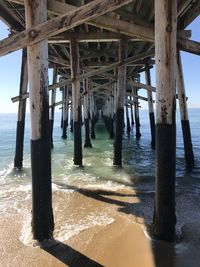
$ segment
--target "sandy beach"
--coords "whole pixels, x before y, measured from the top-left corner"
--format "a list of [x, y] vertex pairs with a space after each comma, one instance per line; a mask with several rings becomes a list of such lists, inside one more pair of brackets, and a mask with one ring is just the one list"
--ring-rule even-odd
[[18, 200], [18, 212], [11, 207], [7, 211], [6, 216], [1, 215], [0, 220], [0, 255], [1, 261], [0, 266], [12, 267], [17, 266], [24, 267], [53, 266], [86, 267], [91, 266], [122, 267], [198, 267], [199, 257], [199, 242], [197, 238], [199, 229], [198, 218], [198, 213], [191, 217], [192, 211], [191, 207], [195, 208], [195, 205], [199, 205], [196, 199], [196, 194], [190, 199], [185, 197], [186, 191], [188, 187], [183, 187], [177, 195], [177, 212], [183, 223], [182, 230], [182, 238], [178, 243], [172, 244], [153, 240], [149, 238], [146, 230], [151, 221], [154, 193], [150, 191], [140, 191], [127, 186], [114, 191], [101, 187], [59, 184], [53, 191], [54, 217], [55, 221], [54, 240], [48, 240], [40, 244], [32, 240], [30, 224], [31, 216], [31, 204], [30, 189], [27, 197], [21, 192], [22, 203]]
[[[20, 240], [21, 235], [25, 235], [24, 231], [30, 231], [30, 229], [22, 229], [24, 217], [19, 214], [14, 214], [5, 218], [1, 218], [0, 223], [1, 230], [0, 239], [0, 250], [1, 266], [114, 266], [124, 266], [129, 267], [133, 266], [148, 267], [154, 266], [154, 260], [151, 251], [151, 243], [145, 236], [143, 229], [139, 224], [143, 224], [143, 219], [120, 211], [119, 205], [124, 208], [128, 205], [137, 204], [139, 200], [135, 197], [133, 191], [123, 190], [116, 192], [98, 190], [80, 189], [80, 192], [74, 192], [70, 193], [70, 197], [64, 193], [59, 191], [53, 194], [54, 203], [59, 203], [54, 210], [55, 222], [55, 241], [47, 241], [40, 245], [40, 247], [31, 241], [30, 232], [25, 244]], [[64, 241], [57, 241], [64, 239], [67, 233], [65, 228], [65, 222], [70, 223], [70, 221], [76, 225], [77, 222], [77, 233], [71, 233], [72, 237]], [[88, 216], [97, 216], [97, 222], [92, 225], [86, 221]], [[80, 222], [87, 218], [80, 229]]]

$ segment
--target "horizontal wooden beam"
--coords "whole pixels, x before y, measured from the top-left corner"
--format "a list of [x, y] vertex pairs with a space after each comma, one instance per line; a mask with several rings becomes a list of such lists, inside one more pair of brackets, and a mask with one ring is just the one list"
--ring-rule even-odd
[[133, 81], [134, 80], [129, 80], [128, 83], [129, 84], [133, 86], [141, 89], [145, 89], [152, 92], [156, 92], [156, 88], [152, 86], [145, 84]]
[[49, 58], [49, 61], [54, 63], [65, 67], [69, 67], [70, 69], [70, 62], [61, 58], [59, 58], [55, 56], [49, 55], [48, 60]]
[[200, 15], [200, 1], [193, 1], [192, 4], [190, 0], [189, 3], [190, 1], [190, 5], [187, 11], [181, 18], [178, 23], [178, 29], [184, 29], [195, 19]]
[[[95, 85], [97, 86], [93, 87], [92, 89], [91, 87], [91, 91], [97, 91], [101, 89], [106, 89], [106, 91], [108, 87], [111, 87], [109, 86], [113, 83], [108, 82], [108, 83], [101, 84], [96, 85], [96, 84], [96, 83], [93, 82], [93, 85]], [[109, 88], [109, 90], [110, 92], [111, 88]]]
[[[19, 35], [10, 37], [0, 42], [0, 56], [4, 55], [11, 52], [26, 46], [38, 41], [42, 38], [44, 39], [55, 35], [60, 32], [62, 32], [81, 24], [85, 22], [120, 34], [128, 36], [130, 38], [152, 42], [154, 42], [154, 30], [151, 25], [147, 26], [133, 24], [126, 21], [116, 19], [106, 16], [102, 16], [95, 18], [94, 14], [84, 17], [85, 14], [79, 18], [78, 14], [81, 8], [84, 10], [85, 6], [83, 6], [80, 8], [53, 0], [48, 2], [49, 6], [51, 2], [51, 8], [55, 8], [55, 3], [52, 2], [57, 2], [56, 6], [62, 4], [62, 8], [60, 7], [58, 13], [64, 12], [71, 11], [70, 16], [65, 16], [70, 13], [64, 14], [53, 19], [47, 22], [44, 26], [42, 25], [35, 27], [24, 32], [19, 33]], [[200, 43], [180, 37], [178, 37], [178, 48], [184, 51], [199, 55], [200, 55]], [[103, 12], [98, 12], [103, 14], [112, 10], [108, 8]], [[54, 27], [51, 28], [51, 21], [53, 21]], [[22, 36], [24, 40], [22, 44], [20, 36]], [[42, 35], [46, 30], [47, 27], [48, 33]], [[111, 1], [105, 0], [102, 2], [106, 1], [110, 3]], [[73, 18], [73, 14], [78, 15]], [[196, 8], [198, 10], [199, 6], [198, 4]], [[32, 34], [37, 36], [33, 38]], [[87, 5], [94, 3], [93, 1]], [[116, 7], [114, 8], [119, 8], [119, 5]], [[126, 2], [132, 2], [127, 0]], [[72, 21], [69, 21], [71, 17]], [[66, 21], [67, 25], [64, 25]], [[59, 24], [61, 22], [62, 26]], [[100, 15], [96, 15], [96, 17]], [[78, 18], [79, 22], [77, 20]]]
[[7, 26], [11, 28], [12, 32], [15, 31], [22, 31], [24, 28], [18, 17], [14, 15], [7, 5], [4, 2], [0, 1], [0, 18]]
[[72, 11], [51, 19], [49, 21], [28, 29], [5, 39], [0, 42], [0, 56], [2, 56], [27, 46], [32, 45], [38, 42], [49, 38], [50, 37], [75, 27], [84, 23], [99, 16], [132, 2], [132, 0], [95, 0], [91, 2]]
[[[114, 69], [120, 66], [128, 64], [132, 62], [137, 62], [138, 60], [146, 58], [151, 56], [155, 53], [151, 51], [146, 51], [146, 52], [130, 57], [122, 61], [119, 61], [114, 63], [107, 66], [102, 67], [98, 69], [87, 72], [76, 77], [76, 80], [81, 81], [84, 79], [97, 75], [101, 74]], [[61, 87], [65, 85], [69, 84], [72, 82], [72, 78], [71, 78], [61, 82], [60, 82], [50, 86], [49, 89], [52, 90], [56, 88]]]
[[179, 38], [178, 41], [178, 48], [183, 51], [191, 53], [198, 55], [200, 55], [200, 42], [184, 39]]
[[69, 32], [65, 32], [60, 35], [57, 35], [49, 38], [48, 42], [56, 44], [56, 43], [60, 44], [65, 43], [69, 43], [71, 38], [75, 38], [78, 42], [107, 42], [120, 41], [118, 40], [125, 36], [115, 32], [82, 32], [78, 33], [74, 32], [67, 33]]
[[[107, 32], [78, 32], [80, 33], [74, 32], [65, 32], [59, 35], [53, 36], [48, 39], [48, 43], [57, 44], [62, 44], [69, 43], [71, 38], [75, 38], [78, 42], [117, 42], [121, 39], [125, 37], [125, 35], [123, 34], [118, 33], [116, 29], [116, 32], [111, 32], [113, 31]], [[181, 30], [178, 32], [178, 36], [182, 38], [190, 38], [191, 36], [191, 30]], [[129, 42], [134, 41], [134, 42], [138, 40], [138, 38], [131, 38], [128, 34], [128, 37], [126, 34], [126, 39], [127, 37]], [[102, 15], [101, 18], [102, 20]], [[145, 39], [146, 41], [146, 36]]]
[[65, 100], [63, 101], [62, 99], [61, 101], [54, 103], [56, 104], [50, 105], [49, 104], [49, 108], [52, 108], [54, 105], [54, 107], [64, 104], [64, 103], [68, 102], [68, 103], [68, 107], [69, 106], [71, 105], [71, 101], [69, 101], [69, 102], [67, 101], [69, 100]]
[[[118, 67], [135, 61], [136, 62], [141, 59], [143, 59], [151, 56], [155, 53], [151, 51], [147, 51], [145, 52], [128, 58], [122, 61], [119, 61], [104, 67], [102, 67], [96, 70], [93, 70], [91, 71], [77, 76], [76, 79], [77, 81], [81, 81], [84, 79], [97, 75], [101, 74], [114, 69]], [[62, 87], [68, 84], [71, 84], [73, 80], [74, 79], [70, 78], [66, 80], [65, 80], [49, 86], [49, 90], [53, 90], [59, 87]], [[11, 99], [13, 103], [18, 101], [29, 97], [29, 94], [25, 94], [27, 95], [18, 96], [11, 98]]]
[[[148, 101], [148, 98], [141, 96], [133, 94], [125, 94], [128, 96], [133, 96], [133, 97], [144, 101]], [[126, 99], [126, 102], [132, 104], [134, 104], [135, 101], [128, 99]], [[154, 100], [153, 102], [155, 102]]]
[[24, 0], [8, 0], [8, 2], [9, 2], [17, 4], [24, 5]]

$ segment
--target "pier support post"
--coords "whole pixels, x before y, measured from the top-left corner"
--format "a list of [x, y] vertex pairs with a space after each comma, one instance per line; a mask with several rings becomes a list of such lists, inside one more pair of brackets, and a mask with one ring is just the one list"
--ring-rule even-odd
[[[151, 146], [154, 150], [155, 148], [155, 118], [154, 113], [153, 100], [153, 96], [151, 91], [147, 90], [148, 105], [149, 111], [150, 128], [151, 130]], [[146, 84], [150, 86], [151, 86], [151, 80], [150, 67], [148, 63], [146, 65], [145, 74]]]
[[114, 139], [114, 100], [113, 89], [112, 92], [110, 96], [110, 129], [109, 133], [110, 139]]
[[[131, 123], [132, 127], [134, 124], [133, 111], [133, 106], [134, 105], [130, 104], [131, 116]], [[130, 95], [130, 100], [132, 100], [132, 97]]]
[[[60, 126], [62, 130], [63, 126], [63, 105], [64, 101], [63, 96], [63, 88], [60, 88], [60, 91], [62, 96], [62, 100], [63, 102], [60, 109], [61, 109], [61, 125]], [[62, 79], [59, 79], [59, 83], [61, 80]]]
[[90, 95], [90, 108], [91, 112], [90, 110], [91, 118], [91, 139], [96, 139], [95, 128], [95, 124], [96, 122], [95, 117], [94, 102], [94, 96], [92, 92]]
[[81, 125], [81, 111], [80, 90], [80, 82], [76, 80], [76, 76], [80, 74], [79, 59], [79, 49], [77, 39], [76, 41], [73, 37], [70, 42], [70, 50], [71, 70], [71, 75], [73, 80], [72, 85], [72, 92], [73, 112], [73, 121], [74, 141], [74, 165], [77, 165], [82, 166], [82, 146]]
[[[52, 90], [51, 95], [51, 103], [50, 118], [50, 136], [51, 144], [51, 148], [53, 148], [53, 133], [54, 121], [55, 109], [56, 93], [56, 89], [54, 90]], [[53, 83], [54, 85], [57, 81], [57, 67], [54, 67], [53, 72]]]
[[[116, 118], [114, 146], [114, 156], [113, 165], [121, 167], [122, 165], [122, 140], [123, 136], [124, 118], [124, 103], [125, 99], [126, 81], [126, 65], [123, 65], [118, 68], [117, 88], [116, 111]], [[119, 43], [119, 61], [123, 61], [126, 57], [127, 47], [127, 41], [123, 39], [121, 39]]]
[[[25, 123], [26, 103], [26, 99], [23, 99], [19, 101], [18, 112], [18, 117], [16, 135], [16, 145], [15, 150], [14, 167], [19, 169], [22, 168], [23, 164], [23, 155], [24, 137]], [[19, 95], [23, 95], [27, 92], [28, 80], [28, 76], [27, 57], [27, 50], [25, 47], [22, 52], [22, 53], [21, 74]]]
[[74, 133], [73, 132], [73, 102], [71, 101], [70, 115], [70, 132]]
[[84, 147], [88, 147], [91, 148], [92, 146], [90, 138], [90, 130], [89, 113], [89, 103], [88, 92], [89, 88], [88, 83], [88, 79], [85, 79], [83, 82], [84, 98], [84, 117], [85, 133], [85, 142]]
[[[134, 97], [134, 109], [135, 119], [136, 135], [136, 139], [140, 139], [141, 135], [140, 128], [140, 124], [139, 111], [139, 107], [138, 98], [136, 97]], [[135, 96], [138, 96], [138, 89], [133, 87], [133, 92]]]
[[177, 54], [177, 87], [178, 93], [179, 105], [181, 120], [182, 129], [184, 145], [186, 168], [188, 171], [192, 171], [192, 170], [194, 166], [194, 158], [192, 142], [190, 129], [190, 125], [188, 115], [185, 87], [183, 75], [182, 65], [180, 51], [178, 51]]
[[63, 92], [63, 101], [64, 99], [63, 106], [63, 122], [62, 137], [63, 139], [67, 139], [67, 134], [68, 118], [68, 85], [66, 85], [65, 87], [64, 85]]
[[128, 104], [126, 104], [126, 120], [127, 134], [129, 137], [131, 129], [130, 122], [129, 113]]
[[171, 242], [175, 240], [175, 227], [176, 223], [175, 204], [175, 178], [176, 156], [176, 138], [175, 115], [175, 98], [176, 94], [175, 85], [176, 50], [177, 22], [177, 0], [155, 0], [155, 48], [156, 70], [156, 90], [157, 88], [156, 103], [157, 107], [156, 110], [157, 114], [156, 119], [156, 186], [155, 200], [154, 221], [153, 229], [155, 236], [159, 239]]
[[[52, 238], [54, 225], [53, 221], [52, 202], [51, 171], [51, 152], [49, 128], [49, 108], [48, 85], [48, 45], [47, 40], [44, 40], [28, 47], [28, 75], [30, 91], [30, 106], [31, 128], [31, 154], [32, 188], [32, 226], [33, 238], [42, 241], [42, 240]], [[37, 25], [46, 21], [47, 19], [47, 0], [38, 0], [24, 0], [25, 7], [26, 23], [27, 28]]]

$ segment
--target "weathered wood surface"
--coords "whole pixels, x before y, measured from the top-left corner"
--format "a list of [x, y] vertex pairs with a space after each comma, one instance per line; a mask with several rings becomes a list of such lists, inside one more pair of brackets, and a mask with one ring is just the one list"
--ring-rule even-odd
[[80, 82], [76, 78], [80, 73], [79, 53], [79, 49], [78, 42], [74, 39], [72, 39], [70, 43], [70, 54], [71, 66], [72, 86], [72, 93], [73, 113], [73, 121], [74, 141], [74, 164], [77, 165], [82, 166], [82, 145], [81, 124], [81, 109], [80, 88]]
[[88, 21], [106, 13], [114, 10], [118, 8], [131, 2], [133, 0], [95, 0], [70, 12], [69, 11], [66, 13], [50, 20], [34, 26], [32, 27], [28, 27], [28, 29], [13, 36], [7, 38], [0, 42], [0, 56], [5, 55], [9, 53], [17, 50], [24, 47], [29, 46], [41, 41], [49, 38], [49, 37], [70, 29], [82, 24]]
[[192, 3], [189, 1], [191, 5], [189, 11], [184, 14], [178, 24], [178, 29], [184, 29], [196, 18], [200, 15], [200, 1], [193, 1], [193, 3]]
[[[150, 126], [151, 132], [151, 144], [152, 148], [155, 148], [155, 121], [154, 108], [153, 103], [154, 103], [153, 99], [153, 95], [151, 91], [149, 90], [147, 90], [148, 105], [149, 113]], [[149, 63], [147, 63], [146, 66], [145, 76], [146, 84], [150, 86], [151, 86], [151, 75], [149, 65]]]
[[[117, 92], [116, 101], [116, 118], [115, 133], [114, 148], [114, 152], [113, 165], [120, 166], [122, 166], [122, 138], [123, 134], [124, 118], [124, 105], [125, 101], [126, 81], [126, 65], [122, 65], [118, 67]], [[127, 57], [127, 40], [121, 39], [119, 45], [119, 60], [122, 61]]]
[[[125, 35], [112, 31], [108, 32], [65, 32], [59, 35], [53, 36], [48, 39], [48, 43], [55, 44], [69, 43], [71, 38], [74, 38], [78, 40], [78, 42], [88, 42], [86, 43], [95, 42], [118, 42], [120, 39], [125, 37]], [[183, 38], [191, 38], [191, 30], [180, 30], [178, 33], [178, 37]], [[128, 42], [134, 41], [132, 42], [136, 41], [136, 37], [134, 38], [126, 35], [126, 38], [130, 41]], [[154, 62], [150, 63], [154, 65]], [[96, 53], [98, 52], [97, 50]]]
[[84, 79], [83, 82], [83, 101], [84, 117], [85, 134], [85, 140], [84, 147], [89, 147], [91, 148], [92, 146], [90, 138], [90, 124], [89, 107], [89, 83], [88, 79]]
[[68, 118], [68, 102], [69, 92], [67, 84], [63, 89], [63, 98], [62, 105], [63, 103], [62, 116], [63, 114], [62, 119], [63, 123], [62, 132], [62, 138], [65, 139], [67, 138], [67, 134]]
[[177, 0], [155, 0], [155, 43], [156, 75], [156, 114], [157, 112], [156, 121], [156, 189], [154, 210], [153, 227], [154, 233], [157, 238], [160, 239], [173, 242], [175, 239], [175, 227], [176, 223], [175, 204], [175, 180], [176, 158], [176, 135], [175, 118], [176, 92], [175, 88], [176, 70], [176, 59], [177, 15]]
[[[125, 65], [131, 62], [134, 62], [139, 60], [153, 55], [155, 53], [151, 51], [147, 51], [147, 52], [142, 53], [117, 62], [104, 67], [98, 68], [100, 69], [92, 70], [91, 72], [87, 72], [83, 74], [77, 76], [76, 79], [77, 81], [81, 81], [84, 79], [97, 75], [101, 74], [116, 68], [117, 67]], [[68, 79], [55, 84], [49, 86], [49, 90], [53, 90], [59, 87], [62, 87], [73, 82], [73, 78], [70, 78]], [[20, 97], [18, 96], [16, 96], [11, 99], [13, 103], [19, 101]], [[26, 95], [21, 96], [21, 99], [25, 99], [25, 98], [29, 97], [29, 94], [24, 94]], [[149, 88], [147, 85], [146, 89]], [[143, 87], [142, 85], [141, 87]]]
[[[51, 154], [49, 128], [49, 107], [48, 84], [48, 45], [47, 40], [43, 40], [43, 41], [28, 47], [28, 75], [30, 94], [30, 106], [31, 128], [31, 162], [32, 184], [32, 228], [33, 238], [40, 241], [47, 239], [52, 238], [54, 225], [53, 221], [52, 202], [51, 173]], [[32, 27], [47, 20], [47, 4], [46, 0], [24, 0], [25, 5], [26, 23], [27, 27]]]
[[[51, 101], [50, 116], [49, 114], [50, 118], [50, 134], [51, 148], [53, 148], [53, 134], [54, 122], [55, 110], [56, 94], [56, 90], [53, 90], [51, 94]], [[53, 83], [56, 83], [57, 81], [57, 68], [58, 67], [54, 66], [53, 73]]]
[[[0, 42], [0, 56], [4, 55], [11, 52], [29, 45], [33, 43], [52, 36], [72, 28], [90, 20], [93, 18], [98, 17], [90, 24], [112, 31], [126, 35], [133, 38], [147, 41], [154, 42], [154, 30], [150, 23], [149, 27], [141, 25], [133, 24], [123, 20], [119, 20], [106, 16], [101, 16], [99, 15], [104, 14], [121, 6], [130, 2], [132, 1], [123, 1], [127, 3], [119, 3], [114, 8], [111, 1], [106, 1], [110, 4], [107, 7], [106, 11], [99, 10], [93, 6], [89, 10], [88, 5], [92, 5], [94, 1], [86, 5], [79, 8], [71, 5], [64, 4], [66, 7], [63, 12], [68, 12], [51, 20], [50, 20], [44, 24], [20, 33], [14, 36], [7, 38]], [[200, 43], [190, 40], [184, 38], [178, 37], [178, 47], [184, 51], [200, 55]], [[106, 0], [103, 0], [101, 4], [105, 4]], [[68, 7], [70, 8], [66, 11], [67, 6]], [[85, 7], [85, 13], [83, 12]], [[119, 2], [123, 2], [122, 0]], [[94, 9], [96, 12], [95, 14]]]
[[[16, 145], [15, 150], [14, 167], [17, 168], [21, 168], [23, 164], [23, 156], [24, 136], [25, 124], [26, 104], [26, 99], [19, 101], [18, 110], [18, 117], [16, 135]], [[21, 95], [26, 93], [28, 88], [28, 73], [27, 54], [27, 49], [23, 49], [22, 54], [21, 72], [20, 83], [20, 87], [19, 94]]]
[[194, 165], [194, 158], [192, 142], [189, 119], [187, 106], [186, 93], [184, 81], [181, 57], [180, 51], [177, 51], [177, 89], [178, 93], [179, 107], [181, 118], [182, 131], [183, 135], [184, 147], [185, 154], [186, 168], [189, 172], [193, 169]]
[[132, 80], [128, 80], [128, 84], [129, 84], [135, 87], [140, 88], [146, 89], [148, 91], [152, 92], [156, 92], [156, 88], [152, 86], [147, 83], [148, 84], [139, 83], [141, 82], [136, 82]]

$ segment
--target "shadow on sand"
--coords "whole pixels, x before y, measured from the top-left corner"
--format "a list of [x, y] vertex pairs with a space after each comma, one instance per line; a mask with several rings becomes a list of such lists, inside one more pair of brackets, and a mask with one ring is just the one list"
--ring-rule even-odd
[[[147, 229], [150, 229], [149, 213], [153, 214], [153, 205], [154, 193], [148, 193], [148, 198], [146, 192], [139, 191], [133, 194], [119, 193], [119, 192], [103, 190], [94, 190], [86, 188], [81, 188], [76, 186], [60, 183], [57, 184], [63, 188], [75, 190], [77, 192], [87, 197], [113, 205], [117, 205], [119, 211], [128, 214], [132, 214], [139, 217], [144, 218]], [[176, 254], [175, 251], [175, 243], [170, 243], [151, 239], [152, 253], [154, 257], [155, 267], [175, 267]], [[127, 202], [127, 197], [135, 197], [139, 198], [140, 202], [136, 203]], [[83, 262], [83, 265], [69, 265], [72, 266], [90, 266]], [[120, 197], [120, 200], [111, 198], [113, 197]], [[123, 200], [124, 197], [126, 197], [126, 201]], [[102, 266], [100, 265], [93, 265], [96, 266]], [[150, 232], [149, 235], [150, 237]]]
[[[71, 189], [81, 194], [88, 198], [90, 198], [112, 205], [116, 205], [119, 211], [127, 214], [131, 214], [144, 219], [147, 229], [150, 229], [151, 222], [149, 218], [153, 217], [154, 193], [153, 189], [152, 191], [148, 192], [144, 190], [140, 190], [135, 187], [134, 181], [128, 182], [122, 181], [114, 179], [113, 181], [126, 186], [134, 187], [134, 193], [132, 194], [116, 192], [117, 191], [101, 190], [96, 190], [85, 188], [81, 188], [76, 186], [70, 185], [63, 183], [55, 183], [59, 186], [64, 189]], [[51, 254], [63, 262], [71, 267], [78, 267], [103, 266], [66, 245], [57, 241], [51, 241], [54, 242], [51, 246], [42, 246], [43, 249]], [[169, 243], [155, 240], [151, 239], [151, 244], [152, 252], [154, 259], [155, 267], [176, 267], [176, 260], [175, 243]], [[98, 131], [105, 132], [105, 126], [102, 124], [97, 125]], [[136, 197], [141, 201], [137, 203], [131, 202], [131, 198]], [[136, 145], [140, 150], [140, 144], [139, 140], [136, 140]], [[125, 264], [121, 267], [126, 267], [126, 259], [124, 259]], [[130, 202], [126, 199], [130, 197]], [[139, 266], [132, 266], [135, 267], [141, 267]], [[115, 170], [118, 172], [121, 170]], [[104, 180], [110, 180], [109, 178]], [[100, 178], [103, 180], [103, 177]]]
[[39, 244], [41, 248], [42, 249], [49, 253], [53, 256], [55, 257], [63, 263], [70, 267], [104, 267], [104, 266], [87, 257], [69, 246], [56, 240], [47, 240], [49, 241], [44, 241], [39, 243]]

